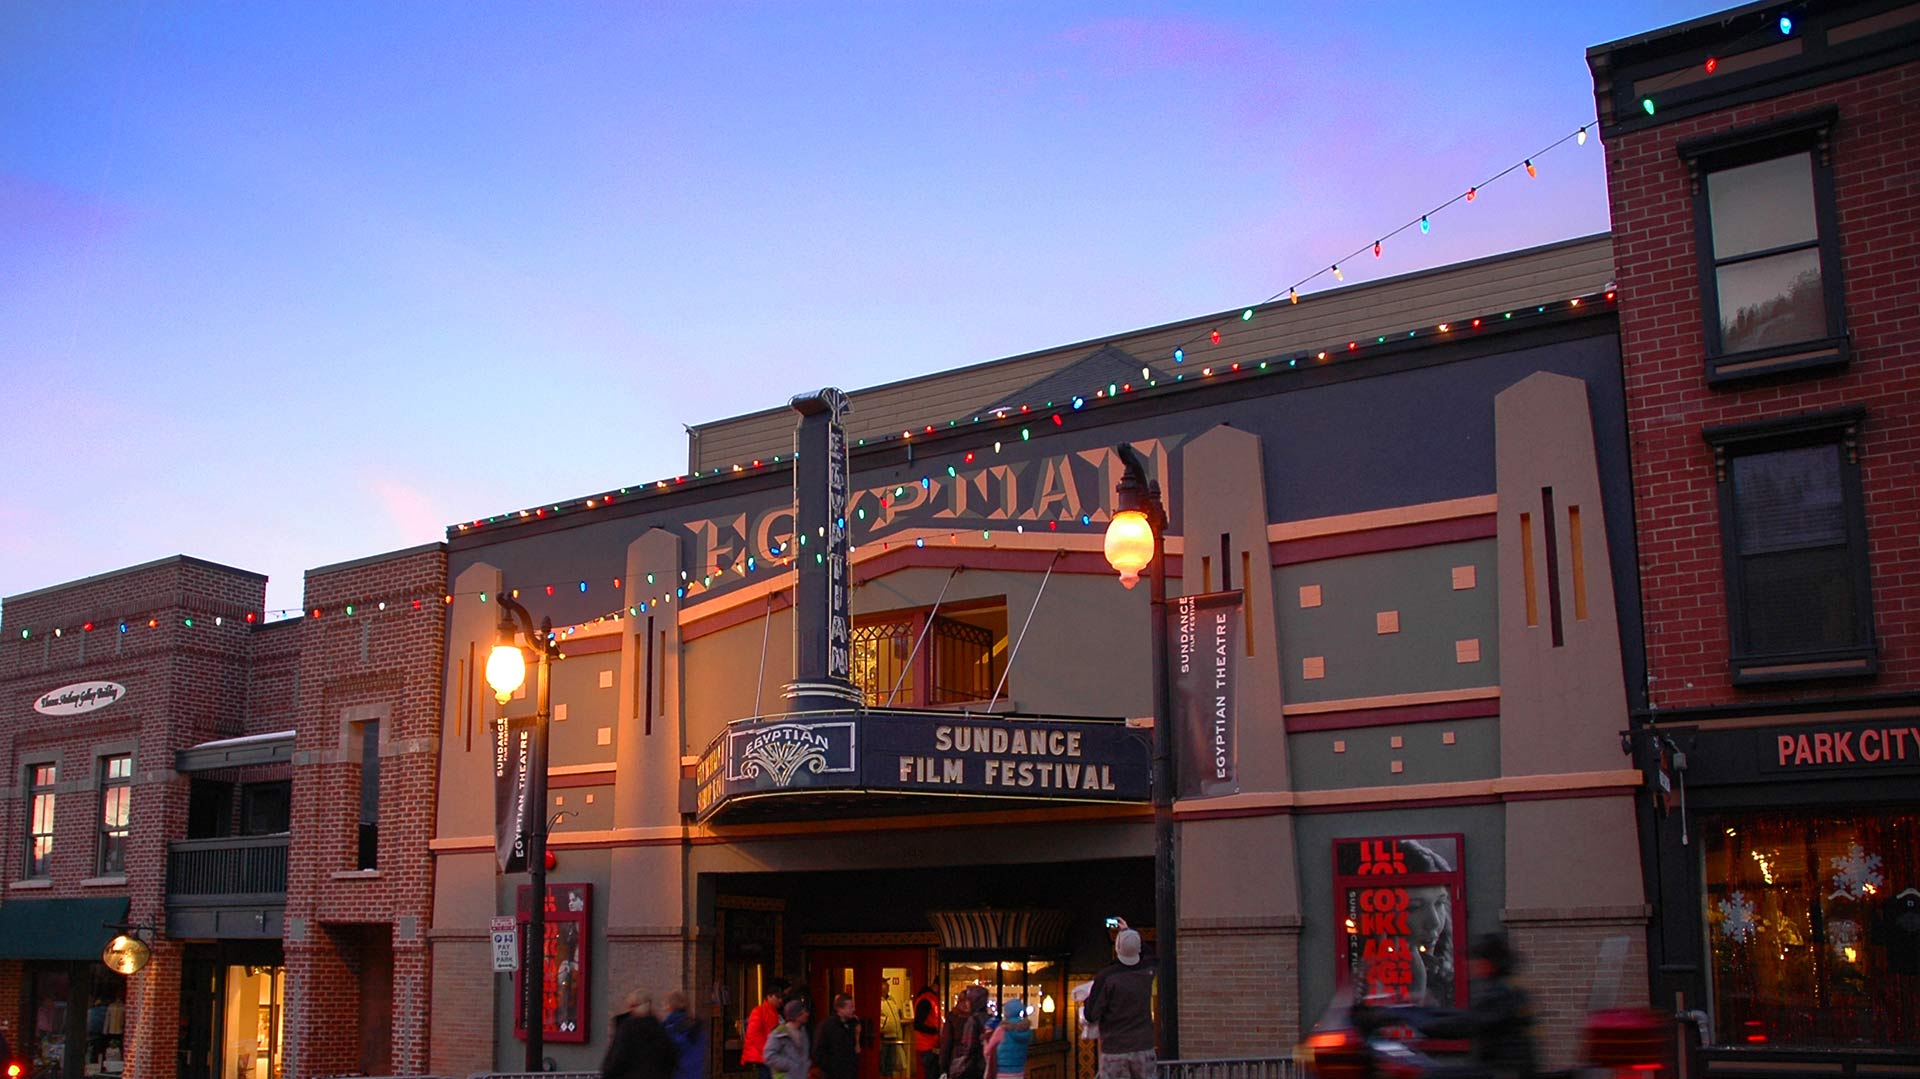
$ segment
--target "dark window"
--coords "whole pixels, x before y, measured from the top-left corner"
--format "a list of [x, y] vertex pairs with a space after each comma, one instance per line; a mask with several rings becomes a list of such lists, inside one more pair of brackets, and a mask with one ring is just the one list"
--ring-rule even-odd
[[1705, 435], [1715, 448], [1721, 487], [1721, 521], [1728, 592], [1732, 671], [1736, 683], [1865, 675], [1875, 670], [1870, 588], [1856, 445], [1863, 410], [1851, 409], [1708, 430]]
[[[1005, 669], [1007, 644], [1007, 612], [1003, 603], [987, 606], [937, 611], [899, 611], [857, 618], [853, 636], [852, 675], [869, 707], [922, 707], [990, 700]], [[1001, 687], [1000, 698], [1006, 700], [1008, 691]]]
[[190, 782], [189, 795], [187, 839], [217, 838], [229, 835], [231, 830], [234, 788], [233, 784], [194, 777]]
[[290, 781], [282, 781], [248, 784], [242, 787], [241, 796], [242, 808], [241, 833], [245, 835], [272, 835], [289, 831], [290, 813]]
[[57, 780], [57, 767], [52, 764], [40, 764], [28, 767], [27, 775], [30, 794], [29, 829], [27, 839], [26, 876], [31, 878], [48, 876], [54, 839], [55, 787]]
[[1694, 204], [1710, 381], [1718, 382], [1844, 364], [1847, 358], [1832, 181], [1826, 153], [1836, 112], [1825, 111], [1682, 143], [1679, 149], [1694, 175]]
[[378, 830], [378, 816], [380, 789], [379, 721], [371, 720], [360, 724], [361, 781], [358, 819], [357, 868], [368, 871], [377, 868]]
[[131, 754], [120, 754], [101, 758], [100, 765], [101, 819], [97, 871], [100, 876], [125, 873], [125, 856], [129, 831], [131, 790]]

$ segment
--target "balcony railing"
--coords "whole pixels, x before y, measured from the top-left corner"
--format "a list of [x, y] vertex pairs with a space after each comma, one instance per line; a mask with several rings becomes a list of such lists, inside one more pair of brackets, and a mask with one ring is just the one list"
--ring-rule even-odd
[[283, 833], [278, 835], [181, 840], [169, 843], [168, 885], [169, 903], [176, 905], [253, 905], [285, 902], [289, 837]]

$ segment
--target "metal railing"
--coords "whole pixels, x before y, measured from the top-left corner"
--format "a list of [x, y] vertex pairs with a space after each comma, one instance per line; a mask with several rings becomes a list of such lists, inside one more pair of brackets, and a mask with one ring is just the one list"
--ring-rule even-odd
[[1300, 1073], [1291, 1057], [1268, 1057], [1264, 1058], [1236, 1058], [1165, 1060], [1157, 1062], [1157, 1079], [1295, 1079]]
[[169, 843], [168, 874], [169, 901], [209, 903], [283, 901], [286, 891], [289, 835], [280, 835], [181, 840]]

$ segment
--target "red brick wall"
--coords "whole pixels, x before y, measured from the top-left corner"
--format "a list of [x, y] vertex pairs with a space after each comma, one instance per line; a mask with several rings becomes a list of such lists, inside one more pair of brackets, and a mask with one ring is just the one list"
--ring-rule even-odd
[[[179, 946], [164, 939], [167, 843], [186, 834], [188, 778], [172, 773], [176, 752], [198, 742], [245, 732], [250, 672], [258, 626], [245, 618], [263, 607], [265, 577], [185, 558], [172, 558], [8, 600], [0, 627], [0, 763], [6, 770], [4, 806], [0, 806], [0, 880], [9, 886], [24, 876], [28, 799], [23, 785], [25, 761], [57, 757], [55, 841], [47, 887], [7, 890], [10, 898], [128, 896], [130, 921], [159, 929], [152, 964], [127, 985], [128, 1079], [173, 1079], [178, 1026]], [[83, 884], [96, 876], [100, 801], [95, 757], [105, 746], [136, 746], [125, 884]], [[127, 695], [112, 705], [73, 718], [37, 714], [30, 703], [40, 693], [72, 682], [118, 681]], [[18, 1048], [23, 966], [13, 962], [0, 969], [0, 1014]]]
[[[428, 1071], [436, 1075], [468, 1075], [494, 1068], [494, 1024], [492, 987], [498, 979], [492, 968], [489, 938], [476, 934], [436, 938], [431, 955], [439, 977], [434, 979], [431, 1030], [432, 1045]], [[504, 1066], [518, 1066], [511, 1059]]]
[[[308, 574], [305, 607], [323, 614], [305, 619], [300, 648], [293, 795], [295, 840], [290, 851], [287, 915], [289, 1079], [356, 1071], [359, 1067], [360, 977], [373, 938], [389, 940], [393, 954], [392, 1073], [413, 1074], [427, 1070], [427, 1008], [431, 989], [426, 947], [432, 904], [432, 865], [428, 847], [434, 818], [445, 612], [439, 600], [446, 581], [444, 551], [436, 545]], [[358, 740], [345, 729], [346, 718], [370, 708], [381, 718], [379, 836], [377, 873], [356, 873], [361, 772]]]
[[[1608, 171], [1633, 458], [1636, 513], [1653, 703], [1663, 708], [1834, 694], [1832, 684], [1734, 690], [1728, 672], [1729, 640], [1713, 463], [1700, 432], [1706, 426], [1859, 404], [1868, 408], [1861, 453], [1881, 673], [1869, 687], [1876, 693], [1920, 689], [1920, 545], [1912, 540], [1920, 520], [1920, 307], [1920, 157], [1920, 65], [1912, 63], [1772, 99], [1607, 138]], [[1724, 390], [1707, 388], [1690, 184], [1675, 143], [1828, 105], [1840, 109], [1832, 156], [1852, 363], [1844, 373]]]

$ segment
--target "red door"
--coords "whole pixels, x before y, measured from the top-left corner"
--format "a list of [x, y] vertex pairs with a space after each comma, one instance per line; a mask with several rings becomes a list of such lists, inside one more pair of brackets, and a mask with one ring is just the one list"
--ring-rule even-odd
[[833, 998], [844, 992], [853, 998], [856, 1014], [863, 1022], [863, 1041], [860, 1056], [859, 1079], [918, 1079], [919, 1068], [913, 1048], [911, 1024], [914, 994], [926, 980], [925, 951], [863, 948], [813, 950], [809, 957], [809, 980], [816, 1012], [814, 1019], [816, 1025], [831, 1015]]

